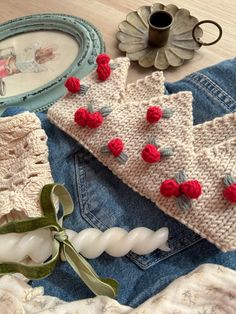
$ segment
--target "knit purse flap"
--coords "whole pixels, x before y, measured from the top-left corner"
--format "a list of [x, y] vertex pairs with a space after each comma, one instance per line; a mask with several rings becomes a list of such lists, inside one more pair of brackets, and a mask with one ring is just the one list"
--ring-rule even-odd
[[[78, 141], [115, 174], [136, 191], [155, 202], [158, 207], [219, 247], [222, 251], [228, 251], [236, 249], [236, 182], [235, 152], [236, 130], [236, 114], [230, 114], [224, 117], [193, 127], [192, 108], [192, 94], [188, 92], [182, 92], [167, 96], [163, 94], [163, 74], [153, 74], [147, 78], [125, 88], [126, 71], [120, 71], [118, 66], [105, 82], [98, 82], [96, 70], [87, 79], [94, 88], [89, 97], [78, 95], [69, 96], [60, 100], [48, 110], [48, 116], [51, 121]], [[114, 91], [105, 95], [103, 91], [106, 84], [113, 85], [119, 87], [120, 97], [114, 96]], [[102, 117], [98, 124], [94, 123], [93, 117], [98, 112]], [[142, 90], [139, 102], [135, 94], [135, 89]], [[114, 74], [119, 71], [122, 84], [117, 84], [118, 74]], [[120, 58], [113, 63], [119, 63], [123, 66]], [[83, 84], [87, 84], [86, 79]]]

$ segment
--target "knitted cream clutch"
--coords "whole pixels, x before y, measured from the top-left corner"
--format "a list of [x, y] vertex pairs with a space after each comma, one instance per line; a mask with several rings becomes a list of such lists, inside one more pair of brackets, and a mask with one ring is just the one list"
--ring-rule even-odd
[[[155, 202], [158, 207], [216, 245], [224, 251], [236, 250], [236, 185], [234, 180], [236, 176], [235, 155], [236, 139], [236, 114], [230, 114], [206, 123], [193, 127], [192, 114], [192, 96], [190, 92], [182, 92], [168, 96], [163, 96], [163, 73], [154, 74], [125, 88], [125, 81], [124, 76], [127, 70], [127, 58], [112, 61], [119, 64], [106, 81], [100, 83], [97, 79], [96, 72], [92, 73], [82, 84], [86, 85], [90, 81], [91, 94], [69, 96], [59, 101], [49, 109], [48, 114], [50, 120], [82, 144], [116, 175], [136, 191]], [[98, 124], [89, 121], [95, 112], [106, 113]], [[110, 93], [103, 93], [108, 84]], [[121, 84], [116, 83], [119, 76]], [[119, 91], [120, 98], [116, 97]]]
[[39, 197], [41, 189], [44, 185], [53, 182], [48, 159], [48, 151], [46, 142], [47, 137], [43, 129], [42, 130], [40, 121], [34, 113], [25, 112], [14, 116], [0, 118], [0, 222], [8, 221], [12, 219], [19, 219], [27, 217], [36, 217], [41, 215], [41, 211], [39, 201]]

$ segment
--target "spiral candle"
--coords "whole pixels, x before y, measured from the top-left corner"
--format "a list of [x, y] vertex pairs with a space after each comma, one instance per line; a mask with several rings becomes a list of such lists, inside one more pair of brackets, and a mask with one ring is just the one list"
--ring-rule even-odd
[[[143, 227], [136, 228], [128, 232], [122, 228], [114, 227], [103, 232], [98, 229], [92, 228], [85, 229], [78, 233], [72, 230], [67, 229], [66, 232], [70, 241], [78, 252], [87, 258], [95, 258], [101, 255], [104, 251], [114, 257], [125, 256], [130, 250], [139, 255], [151, 253], [158, 248], [164, 251], [169, 251], [169, 248], [167, 244], [168, 236], [168, 228], [162, 228], [156, 231]], [[33, 262], [41, 263], [48, 259], [52, 252], [52, 241], [53, 233], [48, 229], [39, 229], [34, 231], [19, 234], [15, 233], [11, 233], [0, 235], [0, 263], [7, 262], [20, 262], [29, 256]]]
[[0, 263], [9, 262], [22, 262], [25, 258], [30, 257], [34, 262], [39, 263], [43, 263], [51, 255], [52, 249], [52, 237], [50, 229], [40, 229], [25, 233], [11, 233], [0, 235]]
[[95, 258], [101, 255], [104, 251], [110, 255], [114, 257], [118, 257], [126, 255], [131, 250], [135, 253], [140, 255], [147, 254], [152, 252], [158, 248], [165, 251], [169, 251], [169, 247], [167, 246], [168, 234], [168, 228], [161, 228], [155, 232], [147, 228], [143, 227], [136, 228], [128, 232], [121, 228], [115, 227], [107, 230], [103, 232], [98, 229], [92, 228], [85, 229], [81, 232], [77, 233], [71, 230], [67, 230], [66, 232], [71, 242], [78, 252], [80, 252], [84, 257], [89, 258]]

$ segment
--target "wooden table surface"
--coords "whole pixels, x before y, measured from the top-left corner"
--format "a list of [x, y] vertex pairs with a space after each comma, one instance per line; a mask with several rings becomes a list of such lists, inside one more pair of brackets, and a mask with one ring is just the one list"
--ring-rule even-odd
[[[119, 23], [124, 20], [128, 12], [136, 10], [143, 5], [150, 5], [159, 1], [137, 0], [1, 0], [0, 23], [17, 17], [39, 13], [62, 13], [75, 15], [87, 20], [95, 25], [101, 31], [106, 45], [107, 53], [113, 57], [124, 55], [118, 50], [116, 36]], [[214, 20], [222, 26], [223, 30], [223, 37], [216, 45], [207, 47], [201, 47], [199, 51], [195, 54], [194, 58], [178, 68], [172, 68], [165, 71], [165, 76], [168, 81], [174, 81], [179, 79], [192, 72], [219, 62], [225, 59], [236, 57], [236, 1], [228, 0], [169, 0], [171, 1], [162, 0], [161, 3], [166, 4], [172, 3], [176, 5], [180, 8], [185, 8], [190, 10], [191, 14], [201, 20], [209, 19]], [[141, 68], [137, 63], [132, 63], [128, 79], [129, 83], [150, 73], [156, 68], [145, 69]], [[216, 27], [204, 26], [204, 40], [213, 40], [217, 35]]]

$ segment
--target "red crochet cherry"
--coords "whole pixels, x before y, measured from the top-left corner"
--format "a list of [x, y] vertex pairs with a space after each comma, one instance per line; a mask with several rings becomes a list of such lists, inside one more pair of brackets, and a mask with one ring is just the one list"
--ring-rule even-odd
[[98, 55], [96, 59], [96, 63], [99, 64], [108, 64], [110, 62], [110, 58], [107, 54], [103, 53], [103, 54]]
[[66, 80], [65, 84], [64, 84], [68, 91], [72, 93], [76, 93], [80, 91], [80, 87], [81, 87], [80, 83], [80, 79], [79, 79], [75, 77], [70, 77]]
[[153, 107], [149, 107], [147, 111], [146, 118], [149, 123], [156, 123], [162, 118], [163, 114], [163, 110], [158, 106], [151, 106]]
[[111, 69], [109, 65], [110, 64], [99, 64], [96, 71], [97, 71], [98, 79], [102, 81], [104, 81], [108, 79], [111, 73]]
[[180, 190], [183, 194], [192, 199], [196, 199], [200, 196], [202, 192], [202, 188], [200, 182], [196, 180], [191, 180], [184, 182], [180, 184]]
[[163, 196], [168, 197], [174, 196], [178, 197], [180, 194], [179, 185], [175, 180], [169, 179], [164, 181], [163, 181], [160, 187], [160, 192]]
[[152, 144], [147, 144], [142, 151], [141, 155], [143, 159], [143, 160], [149, 163], [155, 163], [160, 161], [161, 157], [161, 155], [156, 146]]
[[88, 114], [87, 121], [87, 126], [90, 128], [94, 129], [99, 127], [103, 122], [103, 118], [101, 113], [99, 112], [92, 112], [94, 113], [89, 112]]
[[87, 124], [88, 115], [89, 113], [87, 109], [85, 108], [81, 108], [77, 109], [74, 115], [74, 122], [79, 125], [83, 127], [85, 127]]
[[110, 141], [109, 142], [107, 146], [111, 153], [116, 157], [120, 156], [120, 155], [122, 152], [124, 148], [124, 144], [120, 138], [115, 138]]
[[225, 188], [223, 192], [224, 197], [230, 202], [232, 203], [236, 203], [236, 183], [234, 183], [230, 185]]

